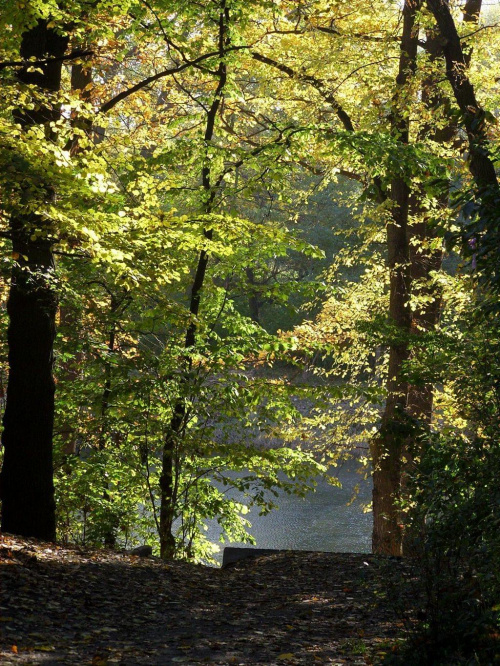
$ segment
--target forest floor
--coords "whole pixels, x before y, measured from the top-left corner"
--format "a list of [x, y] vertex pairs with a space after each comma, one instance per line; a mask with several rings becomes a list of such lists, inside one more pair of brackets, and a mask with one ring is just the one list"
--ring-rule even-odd
[[100, 666], [107, 664], [262, 664], [377, 664], [396, 647], [402, 636], [411, 631], [412, 617], [417, 610], [416, 583], [407, 563], [396, 559], [357, 554], [289, 552], [248, 559], [222, 569], [177, 562], [165, 564], [155, 558], [141, 558], [109, 551], [88, 551], [4, 535], [0, 541], [0, 664], [89, 664]]

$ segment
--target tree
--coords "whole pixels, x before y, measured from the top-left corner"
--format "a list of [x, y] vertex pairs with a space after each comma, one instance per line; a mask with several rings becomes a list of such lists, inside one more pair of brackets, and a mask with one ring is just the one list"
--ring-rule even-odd
[[[5, 452], [1, 475], [2, 531], [51, 540], [55, 538], [55, 508], [52, 475], [52, 439], [54, 404], [54, 384], [52, 374], [57, 299], [55, 287], [53, 247], [55, 230], [51, 219], [37, 213], [38, 206], [49, 207], [56, 197], [53, 184], [41, 173], [26, 173], [17, 194], [25, 202], [10, 218], [10, 229], [14, 261], [8, 302], [9, 326], [8, 336], [9, 352], [9, 374], [2, 440]], [[17, 69], [16, 78], [30, 96], [28, 85], [33, 87], [32, 107], [18, 108], [14, 114], [21, 132], [26, 136], [40, 130], [45, 135], [46, 151], [50, 152], [51, 128], [61, 116], [57, 94], [60, 88], [62, 66], [69, 39], [67, 35], [51, 25], [49, 19], [38, 18], [23, 32], [19, 54], [24, 65]], [[36, 67], [28, 63], [31, 58], [37, 61]]]
[[[389, 319], [394, 328], [394, 339], [390, 347], [387, 386], [387, 397], [379, 435], [374, 438], [372, 445], [373, 471], [373, 512], [374, 516], [373, 549], [376, 553], [399, 555], [401, 550], [401, 519], [398, 506], [403, 450], [401, 434], [404, 426], [408, 387], [403, 377], [402, 367], [408, 358], [408, 345], [407, 340], [411, 323], [410, 305], [409, 216], [411, 186], [407, 174], [394, 178], [391, 186], [392, 214], [393, 220], [387, 228], [388, 262], [390, 274], [390, 290]], [[418, 41], [418, 30], [417, 15], [420, 3], [409, 0], [403, 6], [403, 25], [401, 39], [401, 52], [392, 113], [392, 129], [397, 141], [408, 146], [410, 136], [407, 91], [408, 80], [415, 73]]]
[[[498, 239], [498, 203], [500, 190], [488, 135], [488, 122], [492, 117], [487, 114], [477, 100], [474, 88], [467, 73], [470, 58], [465, 54], [454, 20], [447, 2], [443, 0], [428, 0], [427, 4], [434, 17], [443, 42], [443, 51], [446, 64], [446, 75], [454, 94], [456, 102], [460, 110], [460, 117], [467, 134], [469, 150], [468, 166], [475, 185], [475, 196], [477, 204], [471, 202], [473, 211], [466, 212], [473, 218], [465, 240], [470, 242], [480, 262], [484, 262], [486, 270], [486, 285], [497, 288], [499, 276], [497, 247]], [[480, 11], [481, 3], [474, 3], [468, 14], [475, 17]]]
[[[32, 392], [43, 379], [45, 403], [34, 420], [46, 420], [30, 447], [43, 440], [44, 478], [49, 479], [53, 404], [52, 361], [57, 298], [62, 305], [57, 351], [56, 466], [66, 534], [82, 519], [84, 538], [110, 544], [140, 524], [144, 535], [158, 530], [163, 558], [195, 552], [201, 518], [220, 512], [227, 527], [240, 510], [224, 501], [212, 481], [226, 464], [242, 474], [246, 464], [253, 478], [234, 482], [264, 505], [263, 488], [274, 488], [276, 464], [294, 468], [298, 458], [284, 449], [272, 455], [230, 440], [243, 427], [270, 431], [281, 423], [297, 434], [298, 417], [285, 379], [268, 386], [252, 365], [323, 357], [316, 372], [328, 376], [322, 398], [335, 415], [351, 398], [364, 406], [366, 424], [374, 425], [383, 383], [386, 397], [381, 430], [373, 442], [375, 531], [373, 548], [380, 552], [400, 554], [402, 517], [399, 504], [417, 436], [432, 425], [433, 376], [423, 368], [440, 312], [441, 229], [447, 216], [449, 182], [463, 178], [448, 83], [439, 80], [442, 52], [468, 134], [475, 193], [465, 192], [470, 217], [464, 237], [479, 258], [494, 256], [496, 181], [491, 176], [492, 134], [487, 115], [464, 83], [469, 58], [440, 3], [405, 2], [403, 10], [384, 2], [369, 13], [360, 1], [346, 17], [340, 5], [323, 2], [242, 3], [219, 0], [195, 6], [182, 0], [73, 4], [57, 12], [41, 3], [28, 26], [18, 15], [8, 36], [1, 71], [12, 95], [2, 106], [5, 140], [2, 185], [7, 203], [3, 238], [15, 248], [9, 307], [11, 368], [4, 438], [6, 455], [2, 478], [8, 496], [24, 486], [22, 465], [13, 458], [24, 425], [15, 403], [21, 374]], [[291, 233], [308, 197], [323, 196], [327, 207], [346, 177], [353, 185], [345, 200], [352, 216], [351, 230], [334, 224], [340, 241], [326, 279], [330, 297], [321, 309], [322, 291], [315, 294], [316, 323], [301, 326], [302, 350], [293, 332], [272, 336], [261, 327], [263, 298], [285, 301], [295, 293], [294, 280], [312, 272], [307, 262], [321, 254]], [[44, 366], [21, 367], [19, 340]], [[35, 340], [22, 338], [32, 320], [47, 327]], [[341, 442], [353, 419], [348, 412], [343, 427], [324, 429]], [[29, 36], [38, 30], [46, 44], [36, 52]], [[447, 39], [445, 51], [433, 25], [434, 15]], [[477, 16], [477, 2], [468, 2], [465, 15]], [[321, 412], [322, 428], [330, 416]]]

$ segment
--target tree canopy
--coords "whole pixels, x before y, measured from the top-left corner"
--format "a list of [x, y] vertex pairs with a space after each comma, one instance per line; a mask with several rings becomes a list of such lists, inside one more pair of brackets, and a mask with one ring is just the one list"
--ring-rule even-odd
[[[435, 550], [475, 562], [474, 576], [488, 582], [489, 605], [500, 587], [498, 572], [481, 563], [480, 551], [499, 563], [497, 489], [500, 358], [498, 344], [499, 243], [497, 6], [481, 7], [480, 0], [349, 1], [133, 0], [1, 0], [0, 97], [0, 239], [2, 246], [1, 374], [3, 407], [2, 530], [20, 535], [110, 546], [148, 542], [161, 557], [210, 561], [217, 547], [203, 536], [207, 519], [217, 519], [227, 540], [251, 540], [245, 515], [251, 505], [269, 513], [281, 492], [305, 494], [338, 458], [353, 454], [373, 478], [374, 552], [393, 555]], [[459, 545], [449, 545], [458, 529], [464, 535]]]

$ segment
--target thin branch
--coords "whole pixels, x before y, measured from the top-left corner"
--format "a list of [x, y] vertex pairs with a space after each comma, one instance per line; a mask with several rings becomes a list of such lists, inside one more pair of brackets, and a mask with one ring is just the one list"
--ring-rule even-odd
[[194, 103], [202, 108], [205, 113], [208, 113], [208, 108], [189, 91], [186, 87], [182, 85], [175, 75], [172, 75], [174, 80], [176, 84]]
[[317, 26], [313, 26], [314, 29], [328, 34], [332, 34], [336, 36], [340, 36], [347, 39], [352, 38], [356, 39], [360, 39], [364, 41], [377, 42], [384, 42], [388, 41], [397, 42], [399, 38], [396, 36], [385, 36], [385, 37], [369, 35], [370, 34], [354, 33], [344, 33], [337, 29], [333, 27]]
[[365, 68], [379, 64], [383, 64], [388, 60], [399, 60], [399, 56], [388, 56], [386, 58], [361, 65], [353, 70], [339, 83], [335, 89], [335, 92], [338, 91], [341, 86], [356, 73], [361, 70]]
[[162, 23], [158, 15], [155, 10], [151, 7], [150, 3], [146, 0], [142, 0], [143, 3], [147, 8], [153, 15], [159, 27], [164, 39], [168, 42], [168, 37], [166, 33]]
[[58, 57], [49, 58], [38, 60], [14, 61], [6, 61], [0, 62], [0, 70], [10, 67], [35, 67], [58, 62], [68, 61], [89, 56], [94, 55], [94, 51], [86, 50], [88, 51], [80, 50], [76, 50], [67, 55]]
[[314, 87], [320, 94], [334, 109], [339, 119], [342, 123], [345, 129], [350, 132], [354, 132], [355, 128], [350, 117], [332, 93], [325, 89], [325, 83], [321, 80], [311, 75], [303, 74], [298, 73], [290, 67], [252, 50], [251, 54], [253, 58], [261, 62], [269, 65], [281, 71], [291, 78], [303, 82], [308, 83]]
[[462, 41], [466, 40], [480, 32], [484, 31], [485, 30], [494, 28], [499, 27], [500, 23], [496, 23], [487, 25], [480, 27], [474, 31], [460, 37], [461, 42]]
[[[102, 105], [99, 110], [100, 113], [106, 113], [123, 100], [154, 82], [168, 76], [179, 73], [191, 66], [195, 67], [199, 63], [210, 58], [219, 56], [219, 51], [215, 51], [203, 55], [193, 60], [185, 62], [177, 67], [168, 69], [146, 78], [133, 86], [123, 91]], [[234, 46], [227, 50], [229, 51], [240, 50], [248, 48], [247, 46]]]

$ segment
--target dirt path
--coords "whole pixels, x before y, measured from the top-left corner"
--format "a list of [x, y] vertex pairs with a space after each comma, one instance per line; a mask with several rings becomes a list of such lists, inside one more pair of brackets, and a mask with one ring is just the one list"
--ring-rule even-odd
[[401, 599], [412, 598], [412, 581], [407, 566], [400, 561], [353, 554], [285, 553], [247, 560], [222, 570], [180, 563], [166, 565], [155, 560], [126, 556], [107, 551], [87, 552], [4, 536], [0, 544], [0, 590], [1, 664], [159, 664], [341, 664], [370, 664], [378, 662], [409, 621], [403, 618]]

